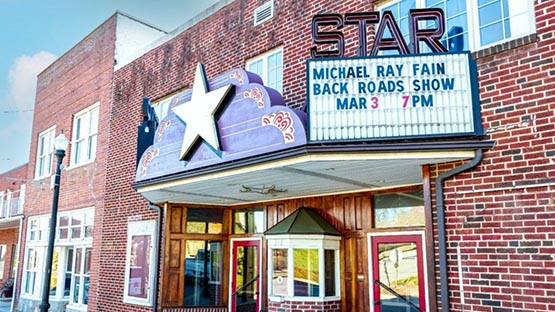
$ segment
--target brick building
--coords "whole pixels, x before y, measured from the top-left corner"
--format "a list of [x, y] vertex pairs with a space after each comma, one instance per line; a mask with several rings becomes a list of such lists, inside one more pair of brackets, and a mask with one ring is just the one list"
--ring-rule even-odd
[[159, 30], [121, 13], [116, 13], [38, 75], [33, 127], [28, 169], [25, 173], [27, 192], [22, 233], [21, 264], [19, 268], [18, 309], [22, 311], [31, 311], [37, 307], [41, 299], [44, 268], [48, 238], [49, 218], [52, 207], [53, 187], [53, 177], [56, 167], [56, 159], [53, 148], [54, 138], [63, 132], [71, 142], [62, 163], [63, 167], [58, 208], [57, 229], [50, 286], [50, 311], [86, 310], [88, 300], [95, 300], [96, 292], [89, 293], [89, 289], [97, 289], [101, 235], [106, 178], [105, 173], [109, 134], [106, 125], [111, 113], [112, 82], [114, 67], [125, 63], [134, 57], [128, 50], [134, 51], [165, 33]]
[[[127, 63], [117, 59], [116, 17], [111, 18], [39, 76], [34, 139], [54, 125], [73, 136], [77, 114], [99, 100], [96, 159], [84, 165], [63, 171], [60, 211], [68, 211], [68, 219], [93, 216], [91, 223], [78, 223], [91, 235], [76, 243], [62, 240], [77, 228], [59, 221], [59, 276], [70, 276], [69, 307], [94, 311], [259, 311], [417, 311], [554, 311], [554, 208], [553, 197], [555, 145], [553, 87], [555, 83], [553, 57], [555, 4], [551, 1], [404, 1], [230, 1], [222, 0], [204, 16], [190, 22], [127, 57]], [[51, 191], [30, 172], [26, 203], [27, 229], [34, 216], [47, 216], [48, 207], [41, 199], [51, 197]], [[99, 56], [89, 72], [98, 74], [98, 81], [88, 78], [86, 69], [73, 71], [75, 79], [61, 74], [64, 69], [72, 73], [74, 58], [93, 61], [80, 48]], [[78, 269], [62, 267], [79, 252], [91, 258]], [[40, 140], [32, 142], [30, 168], [37, 168], [38, 150]], [[76, 107], [54, 114], [52, 104], [64, 102]], [[24, 230], [26, 263], [34, 247]], [[63, 303], [62, 278], [58, 279], [54, 298]], [[149, 139], [148, 147], [137, 161], [137, 144]], [[19, 306], [24, 311], [28, 305], [24, 281]], [[24, 264], [23, 281], [33, 272]], [[68, 159], [76, 155], [74, 137]], [[451, 52], [430, 54], [444, 47]]]
[[20, 243], [20, 232], [22, 227], [23, 217], [23, 207], [25, 199], [25, 181], [27, 169], [27, 163], [6, 172], [0, 174], [0, 286], [8, 284], [9, 280], [15, 278], [18, 262], [17, 254]]

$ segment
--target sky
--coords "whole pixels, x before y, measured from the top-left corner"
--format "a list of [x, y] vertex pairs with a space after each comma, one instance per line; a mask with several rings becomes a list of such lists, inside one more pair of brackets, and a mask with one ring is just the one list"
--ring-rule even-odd
[[0, 72], [0, 156], [0, 173], [8, 171], [28, 162], [31, 139], [32, 121], [36, 87], [36, 76], [61, 55], [70, 49], [118, 10], [167, 31], [173, 30], [219, 1], [217, 0], [49, 0], [0, 0]]

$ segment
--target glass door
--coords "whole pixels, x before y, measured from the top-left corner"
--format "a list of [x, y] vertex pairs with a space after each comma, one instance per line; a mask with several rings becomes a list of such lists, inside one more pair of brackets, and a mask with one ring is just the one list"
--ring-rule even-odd
[[423, 253], [423, 233], [417, 233], [405, 234], [400, 233], [388, 235], [369, 235], [370, 266], [372, 279], [371, 304], [371, 311], [378, 312], [413, 312], [426, 311], [426, 294]]
[[232, 266], [231, 289], [231, 312], [258, 312], [260, 308], [260, 240], [238, 240], [232, 242]]

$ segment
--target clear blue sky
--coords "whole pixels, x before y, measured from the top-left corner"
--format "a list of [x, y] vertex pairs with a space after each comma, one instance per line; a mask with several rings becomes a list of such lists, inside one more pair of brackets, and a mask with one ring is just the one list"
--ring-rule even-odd
[[36, 75], [58, 57], [68, 50], [113, 14], [117, 10], [126, 13], [167, 31], [173, 30], [218, 1], [218, 0], [41, 0], [0, 0], [0, 68], [0, 164], [0, 173], [4, 172], [28, 162], [36, 80]]

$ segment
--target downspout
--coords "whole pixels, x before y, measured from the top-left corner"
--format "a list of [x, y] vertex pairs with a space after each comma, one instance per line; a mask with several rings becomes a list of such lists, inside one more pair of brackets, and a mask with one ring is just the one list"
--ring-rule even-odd
[[475, 157], [469, 162], [442, 173], [436, 178], [436, 198], [438, 227], [438, 247], [439, 253], [440, 275], [441, 301], [441, 311], [445, 312], [449, 312], [449, 300], [448, 277], [447, 266], [446, 243], [445, 218], [443, 183], [445, 180], [465, 171], [475, 167], [483, 160], [483, 151], [479, 149], [475, 152]]
[[154, 288], [153, 312], [156, 312], [158, 309], [159, 277], [160, 252], [161, 246], [160, 242], [161, 236], [161, 226], [160, 226], [162, 218], [161, 219], [162, 212], [160, 207], [150, 202], [149, 203], [149, 209], [157, 211], [157, 219], [155, 231], [157, 236], [155, 241], [156, 246], [154, 246], [154, 251], [155, 249], [157, 255], [156, 257], [156, 261], [154, 261], [154, 269], [155, 273], [154, 278]]

